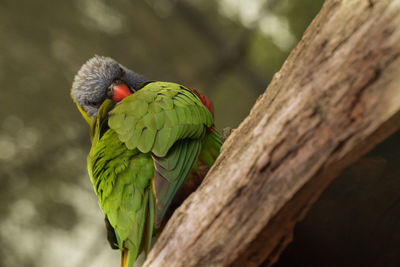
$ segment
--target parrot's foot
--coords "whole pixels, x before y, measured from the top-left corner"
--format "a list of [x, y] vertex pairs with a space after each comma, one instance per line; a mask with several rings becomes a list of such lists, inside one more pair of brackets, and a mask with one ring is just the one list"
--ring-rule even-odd
[[222, 131], [222, 138], [224, 142], [230, 135], [234, 130], [233, 128], [229, 127], [225, 127]]

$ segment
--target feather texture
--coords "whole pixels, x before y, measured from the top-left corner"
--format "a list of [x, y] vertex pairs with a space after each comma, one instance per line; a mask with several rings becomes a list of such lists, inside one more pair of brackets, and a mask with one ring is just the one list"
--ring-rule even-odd
[[199, 159], [210, 166], [217, 156], [222, 143], [218, 134], [208, 128], [213, 125], [213, 118], [210, 112], [202, 103], [198, 96], [188, 89], [177, 84], [164, 82], [152, 82], [144, 84], [142, 88], [115, 105], [111, 100], [105, 100], [101, 106], [96, 116], [91, 120], [91, 135], [92, 147], [87, 160], [89, 173], [99, 204], [109, 223], [114, 231], [118, 246], [122, 252], [122, 265], [132, 267], [139, 253], [150, 249], [154, 228], [160, 225], [171, 202], [182, 184]]
[[153, 156], [155, 165], [155, 173], [154, 180], [155, 184], [156, 200], [157, 200], [156, 205], [155, 226], [157, 227], [161, 225], [162, 220], [173, 198], [189, 173], [198, 157], [201, 146], [201, 139], [184, 139], [176, 142], [165, 157], [161, 157]]
[[205, 127], [211, 127], [213, 123], [212, 115], [202, 103], [198, 97], [188, 89], [178, 84], [165, 82], [152, 82], [147, 84], [138, 91], [121, 101], [113, 110], [109, 119], [109, 125], [118, 135], [121, 141], [124, 142], [129, 149], [138, 149], [143, 153], [151, 152], [158, 157], [164, 157], [175, 142], [184, 138], [196, 139], [201, 138], [205, 131]]

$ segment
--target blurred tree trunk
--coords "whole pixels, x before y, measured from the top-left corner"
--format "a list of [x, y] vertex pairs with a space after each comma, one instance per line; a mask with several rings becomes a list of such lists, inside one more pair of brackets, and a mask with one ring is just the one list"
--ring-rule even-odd
[[349, 1], [327, 0], [320, 13], [308, 28], [301, 41], [291, 54], [281, 69], [274, 77], [266, 92], [258, 100], [250, 114], [224, 144], [221, 155], [198, 190], [190, 196], [174, 214], [145, 262], [145, 266], [259, 266], [262, 262], [265, 267], [273, 264], [290, 241], [295, 224], [301, 220], [326, 187], [341, 171], [399, 128], [400, 122], [400, 0], [385, 0], [379, 1], [357, 0]]

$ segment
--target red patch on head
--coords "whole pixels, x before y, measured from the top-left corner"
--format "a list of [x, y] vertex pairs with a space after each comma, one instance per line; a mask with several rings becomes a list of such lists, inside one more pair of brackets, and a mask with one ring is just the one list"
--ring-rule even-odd
[[211, 101], [201, 94], [194, 89], [191, 89], [193, 93], [195, 93], [200, 99], [203, 104], [203, 106], [204, 104], [213, 116], [213, 107]]
[[123, 83], [116, 85], [113, 87], [113, 94], [112, 99], [116, 102], [118, 102], [122, 100], [126, 97], [132, 94], [132, 93], [127, 85]]

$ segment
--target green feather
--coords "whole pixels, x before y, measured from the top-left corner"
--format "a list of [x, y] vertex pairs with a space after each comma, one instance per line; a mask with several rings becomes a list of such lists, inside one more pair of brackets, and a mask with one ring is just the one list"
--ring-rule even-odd
[[154, 197], [152, 193], [150, 194], [149, 195], [149, 215], [148, 226], [147, 226], [149, 230], [148, 231], [147, 239], [146, 254], [150, 251], [152, 243], [153, 232], [154, 228], [155, 218], [155, 208]]
[[[150, 251], [154, 227], [160, 224], [172, 200], [190, 172], [199, 161], [211, 166], [218, 154], [222, 143], [220, 136], [216, 132], [205, 129], [213, 125], [212, 115], [196, 95], [186, 88], [177, 84], [164, 82], [151, 82], [146, 84], [139, 90], [127, 97], [116, 105], [110, 100], [105, 100], [95, 117], [90, 121], [92, 146], [87, 160], [89, 175], [102, 210], [114, 231], [118, 246], [123, 249], [123, 254], [128, 263], [127, 267], [132, 267], [141, 250]], [[152, 179], [154, 183], [154, 196], [152, 186]]]
[[[166, 155], [170, 148], [176, 141], [187, 138], [199, 138], [203, 132], [205, 126], [211, 126], [212, 122], [212, 115], [200, 101], [201, 100], [189, 90], [177, 84], [165, 82], [152, 82], [147, 84], [138, 91], [126, 98], [117, 105], [112, 112], [113, 115], [109, 118], [109, 127], [118, 133], [121, 141], [125, 143], [129, 149], [133, 149], [137, 148], [144, 153], [150, 151], [158, 156]], [[156, 130], [156, 134], [152, 133], [143, 137], [142, 131], [138, 132], [137, 129], [149, 129]], [[152, 148], [151, 146], [150, 136], [154, 139]], [[128, 119], [133, 115], [137, 120]]]
[[[134, 129], [130, 130], [133, 132], [129, 133], [130, 139], [129, 137], [125, 143], [128, 149], [133, 150], [137, 147], [139, 140], [140, 137], [143, 130], [142, 128], [138, 129]], [[121, 139], [121, 141], [126, 139], [121, 138], [119, 138]]]
[[201, 147], [201, 143], [200, 139], [195, 139], [193, 140], [187, 139], [176, 142], [165, 157], [159, 157], [153, 156], [154, 158], [156, 168], [155, 177], [155, 188], [157, 201], [156, 208], [156, 215], [155, 219], [156, 225], [160, 225], [165, 214], [173, 198], [189, 173], [194, 164], [197, 159]]
[[151, 149], [153, 146], [156, 133], [157, 133], [156, 130], [148, 128], [144, 128], [144, 129], [142, 132], [137, 148], [143, 153], [148, 153]]
[[164, 127], [168, 128], [172, 128], [178, 125], [179, 125], [178, 117], [175, 109], [173, 110], [165, 110], [164, 112], [165, 118], [165, 122]]
[[162, 112], [158, 112], [160, 113], [155, 113], [153, 117], [155, 122], [156, 130], [159, 130], [164, 127], [165, 118], [164, 117], [164, 113]]
[[162, 109], [166, 110], [170, 110], [174, 107], [172, 99], [165, 97], [161, 98], [157, 103]]
[[202, 147], [201, 151], [199, 155], [199, 160], [208, 166], [211, 167], [215, 160], [218, 156], [220, 151], [220, 149], [223, 143], [221, 136], [215, 131], [208, 131], [208, 133], [207, 133], [202, 141]]

